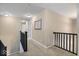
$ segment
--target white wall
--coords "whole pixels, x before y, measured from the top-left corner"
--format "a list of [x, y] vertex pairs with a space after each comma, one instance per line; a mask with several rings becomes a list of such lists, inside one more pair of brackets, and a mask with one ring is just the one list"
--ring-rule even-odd
[[25, 21], [25, 22], [21, 24], [21, 31], [23, 32], [28, 31], [28, 21]]
[[32, 39], [32, 20], [31, 18], [28, 22], [28, 39]]
[[[33, 17], [33, 19], [32, 19], [33, 21], [32, 21], [32, 37], [35, 40], [39, 41], [40, 43], [44, 44], [45, 46], [49, 46], [53, 44], [53, 32], [69, 32], [70, 33], [70, 32], [76, 32], [76, 28], [75, 29], [73, 29], [75, 27], [75, 23], [74, 23], [74, 26], [72, 26], [73, 23], [72, 23], [73, 22], [72, 19], [66, 17], [68, 17], [63, 16], [55, 12], [52, 12], [52, 11], [48, 10], [45, 9], [44, 11], [41, 12], [42, 12], [36, 15], [35, 17]], [[38, 18], [40, 18], [41, 17], [42, 18], [42, 30], [34, 30], [34, 21], [38, 20]], [[72, 30], [73, 29], [73, 30]]]
[[[44, 28], [45, 28], [44, 24], [45, 16], [44, 17], [45, 13], [43, 10], [40, 14], [38, 14], [32, 18], [32, 39], [33, 39], [43, 44], [45, 44], [45, 43], [44, 40], [45, 42], [45, 37]], [[40, 18], [41, 16], [43, 20], [42, 21], [42, 30], [35, 30], [34, 27], [34, 21], [38, 20], [38, 18]]]
[[21, 31], [23, 32], [27, 31], [27, 37], [28, 39], [32, 39], [32, 25], [30, 24], [32, 24], [31, 20], [32, 22], [31, 18], [30, 20], [25, 20], [25, 24], [21, 24]]
[[78, 56], [79, 54], [79, 4], [77, 4], [77, 16], [78, 14], [77, 19], [77, 26], [78, 38]]
[[19, 51], [20, 49], [20, 31], [19, 33], [20, 27], [20, 18], [14, 17], [9, 17], [3, 16], [5, 17], [1, 16], [0, 19], [0, 38], [7, 47], [7, 53], [8, 55]]

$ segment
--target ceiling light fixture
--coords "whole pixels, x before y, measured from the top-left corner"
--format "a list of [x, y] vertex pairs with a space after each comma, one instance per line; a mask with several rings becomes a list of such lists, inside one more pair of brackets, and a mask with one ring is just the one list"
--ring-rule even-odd
[[24, 17], [31, 18], [33, 16], [30, 14], [25, 14]]
[[4, 12], [0, 13], [1, 16], [12, 16], [12, 14], [8, 12]]

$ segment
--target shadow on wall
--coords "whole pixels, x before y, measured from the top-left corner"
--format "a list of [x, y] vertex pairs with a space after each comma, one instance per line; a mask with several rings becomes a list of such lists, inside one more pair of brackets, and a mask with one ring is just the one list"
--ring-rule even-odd
[[20, 31], [19, 33], [20, 27], [20, 18], [14, 17], [9, 16], [11, 17], [8, 16], [1, 16], [0, 19], [0, 39], [6, 44], [7, 48], [7, 55], [9, 55], [18, 51], [20, 51]]

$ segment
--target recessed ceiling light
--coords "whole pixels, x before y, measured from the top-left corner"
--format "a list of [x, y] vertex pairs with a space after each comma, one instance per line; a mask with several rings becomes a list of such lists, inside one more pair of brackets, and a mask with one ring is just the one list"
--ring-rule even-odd
[[31, 17], [33, 16], [30, 14], [25, 14], [24, 17], [32, 18]]
[[0, 13], [1, 16], [12, 16], [12, 14], [8, 12], [4, 12]]

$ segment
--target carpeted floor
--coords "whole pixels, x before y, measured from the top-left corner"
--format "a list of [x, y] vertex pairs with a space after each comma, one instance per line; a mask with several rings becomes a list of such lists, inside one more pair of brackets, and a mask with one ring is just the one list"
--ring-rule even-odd
[[75, 55], [71, 53], [56, 47], [44, 48], [39, 45], [38, 47], [38, 43], [37, 45], [34, 41], [30, 40], [28, 40], [28, 51], [27, 52], [19, 53], [12, 55], [10, 56], [75, 56]]

